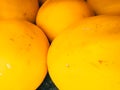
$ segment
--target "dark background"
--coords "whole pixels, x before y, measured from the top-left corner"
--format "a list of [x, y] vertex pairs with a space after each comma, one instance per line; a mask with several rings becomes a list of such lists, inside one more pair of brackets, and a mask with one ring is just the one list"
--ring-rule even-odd
[[38, 90], [59, 90], [57, 88], [52, 81], [48, 73], [47, 75], [43, 82], [37, 89]]

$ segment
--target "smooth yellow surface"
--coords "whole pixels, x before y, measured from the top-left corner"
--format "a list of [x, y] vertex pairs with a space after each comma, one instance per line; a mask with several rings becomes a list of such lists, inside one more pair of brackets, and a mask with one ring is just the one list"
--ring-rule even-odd
[[33, 22], [35, 22], [37, 12], [39, 8], [39, 4], [38, 0], [0, 0], [0, 20], [3, 19], [23, 19]]
[[48, 41], [46, 37], [42, 31], [39, 28], [32, 24], [25, 21], [0, 21], [0, 90], [35, 90], [42, 82], [47, 72], [46, 60], [46, 56], [49, 45]]
[[88, 6], [84, 1], [78, 0], [49, 0], [45, 2], [40, 8], [37, 15], [36, 22], [39, 27], [41, 27], [46, 34], [50, 40], [51, 41], [63, 31], [68, 27], [73, 25], [74, 23], [79, 22], [83, 19], [87, 17], [92, 16], [94, 15], [90, 8]]
[[96, 13], [99, 14], [103, 14], [116, 15], [120, 15], [120, 0], [87, 0], [88, 4], [93, 8], [93, 11], [94, 9]]
[[48, 71], [50, 75], [50, 76], [55, 84], [59, 89], [60, 90], [120, 90], [120, 54], [119, 56], [120, 50], [120, 25], [119, 20], [120, 22], [120, 17], [118, 16], [94, 16], [96, 17], [91, 17], [83, 21], [82, 23], [75, 27], [70, 30], [67, 30], [63, 33], [54, 39], [49, 49], [48, 54], [47, 61], [48, 67]]

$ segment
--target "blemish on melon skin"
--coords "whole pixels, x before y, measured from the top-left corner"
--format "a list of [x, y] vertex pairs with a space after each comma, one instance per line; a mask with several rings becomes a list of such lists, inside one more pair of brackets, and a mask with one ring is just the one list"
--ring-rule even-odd
[[98, 69], [102, 68], [103, 67], [107, 67], [111, 64], [107, 61], [103, 60], [99, 60], [95, 62], [90, 62], [89, 64], [94, 67]]
[[27, 37], [28, 36], [30, 39], [34, 39], [34, 37], [33, 36], [28, 34], [29, 33], [25, 33]]
[[66, 64], [66, 67], [69, 68], [71, 66], [68, 64]]
[[31, 50], [31, 46], [32, 46], [30, 42], [26, 47], [26, 51], [30, 51]]
[[12, 38], [8, 39], [13, 42], [16, 40]]
[[100, 65], [109, 66], [110, 64], [110, 62], [102, 60], [98, 60], [98, 62]]
[[103, 64], [103, 60], [98, 60], [99, 65], [100, 64]]
[[26, 16], [27, 16], [27, 15], [26, 11], [23, 15]]
[[30, 36], [31, 39], [34, 39], [34, 37]]
[[27, 65], [30, 65], [31, 64], [31, 60], [27, 60]]
[[29, 42], [28, 46], [30, 47], [31, 45]]

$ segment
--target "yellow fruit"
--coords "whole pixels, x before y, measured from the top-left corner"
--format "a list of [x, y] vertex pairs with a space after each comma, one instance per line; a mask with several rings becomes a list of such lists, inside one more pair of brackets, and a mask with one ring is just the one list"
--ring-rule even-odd
[[50, 40], [51, 41], [64, 30], [68, 27], [75, 23], [75, 22], [79, 22], [83, 19], [90, 16], [94, 15], [90, 8], [88, 6], [84, 1], [80, 0], [49, 0], [45, 2], [41, 7], [38, 12], [36, 22], [39, 27], [41, 27], [46, 34]]
[[39, 4], [38, 0], [0, 0], [0, 19], [23, 19], [33, 22], [35, 22], [37, 12], [39, 8]]
[[[38, 1], [42, 3], [42, 4], [46, 1], [48, 0], [40, 0]], [[55, 0], [56, 1], [58, 0]], [[85, 1], [86, 0], [84, 0], [84, 1]], [[52, 0], [52, 1], [53, 1], [53, 0]]]
[[46, 37], [42, 31], [39, 28], [32, 24], [28, 22], [24, 21], [17, 21], [11, 20], [13, 21], [0, 21], [0, 90], [35, 90], [42, 82], [47, 72], [46, 59], [47, 52], [49, 45], [48, 41]]
[[103, 14], [116, 15], [120, 15], [120, 0], [87, 0], [88, 3], [93, 9], [97, 14]]
[[77, 26], [71, 29], [72, 30], [67, 30], [54, 39], [48, 51], [47, 63], [48, 65], [48, 71], [53, 81], [59, 89], [60, 90], [120, 90], [120, 54], [119, 56], [120, 50], [120, 17], [118, 16], [95, 16], [86, 19]]

